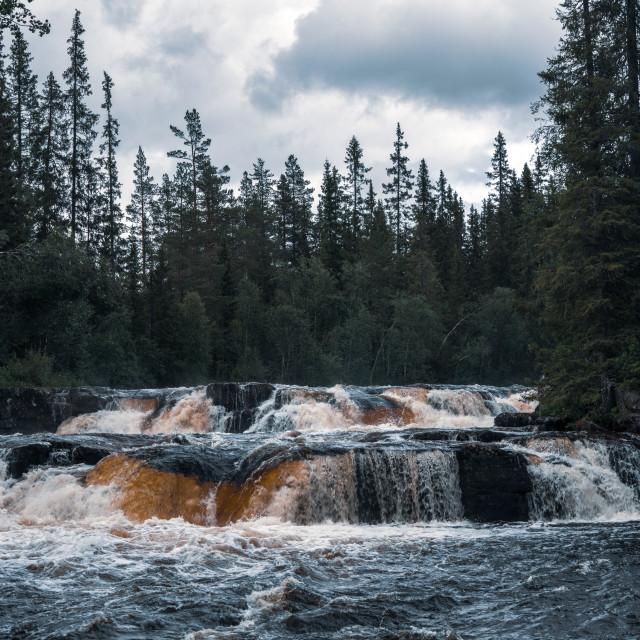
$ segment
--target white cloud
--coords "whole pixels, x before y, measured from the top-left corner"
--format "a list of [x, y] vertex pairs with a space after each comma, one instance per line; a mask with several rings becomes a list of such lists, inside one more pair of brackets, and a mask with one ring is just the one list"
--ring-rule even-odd
[[[356, 76], [360, 64], [365, 78], [375, 77], [376, 67], [368, 68], [366, 54], [376, 42], [382, 58], [397, 36], [423, 47], [416, 39], [416, 20], [423, 20], [425, 38], [430, 34], [436, 56], [424, 64], [450, 64], [452, 72], [476, 64], [479, 48], [487, 47], [487, 56], [510, 55], [513, 61], [535, 54], [542, 61], [551, 54], [549, 29], [552, 1], [524, 3], [511, 0], [410, 2], [406, 0], [343, 0], [336, 6], [337, 0], [272, 0], [267, 3], [254, 0], [190, 0], [187, 4], [166, 0], [144, 0], [134, 5], [118, 0], [39, 0], [33, 7], [39, 16], [49, 18], [53, 26], [50, 36], [31, 39], [36, 69], [42, 80], [51, 68], [59, 79], [67, 64], [66, 42], [76, 6], [82, 13], [89, 68], [94, 91], [93, 108], [99, 111], [102, 73], [105, 69], [114, 79], [114, 110], [121, 123], [120, 176], [127, 194], [131, 186], [133, 161], [139, 144], [143, 147], [157, 181], [176, 164], [165, 155], [175, 144], [168, 125], [182, 125], [186, 109], [197, 108], [206, 134], [213, 139], [212, 154], [216, 165], [230, 164], [234, 184], [260, 155], [275, 174], [282, 172], [287, 155], [295, 153], [307, 174], [317, 185], [325, 157], [341, 168], [346, 144], [354, 133], [362, 144], [380, 195], [397, 121], [401, 123], [410, 146], [408, 152], [415, 168], [424, 155], [435, 179], [441, 167], [467, 203], [478, 202], [486, 192], [484, 184], [495, 135], [500, 128], [506, 136], [512, 163], [519, 170], [532, 151], [527, 137], [534, 125], [526, 103], [508, 104], [486, 100], [471, 107], [463, 85], [459, 100], [426, 95], [419, 85], [411, 92], [412, 75], [401, 78], [406, 90], [394, 90], [393, 78], [383, 73], [375, 91]], [[250, 100], [247, 88], [258, 73], [274, 73], [277, 81], [291, 89], [291, 97], [281, 110], [264, 110]], [[359, 62], [354, 55], [342, 76], [335, 78], [339, 66], [323, 66], [323, 61], [340, 61], [339, 52], [319, 47], [323, 43], [330, 45], [350, 29], [355, 31], [363, 53]], [[528, 74], [527, 86], [535, 85], [535, 65], [523, 70], [509, 63], [504, 68], [514, 86], [522, 86], [521, 74]], [[489, 27], [504, 40], [489, 37]], [[312, 78], [304, 82], [305, 68]], [[452, 29], [461, 36], [451, 40]]]

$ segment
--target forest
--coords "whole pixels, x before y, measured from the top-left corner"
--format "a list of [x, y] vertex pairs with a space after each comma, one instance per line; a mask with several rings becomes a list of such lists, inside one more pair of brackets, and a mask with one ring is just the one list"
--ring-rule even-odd
[[[434, 171], [406, 139], [400, 123], [390, 125], [387, 183], [375, 184], [369, 178], [365, 149], [354, 134], [342, 150], [327, 150], [338, 162], [324, 164], [320, 188], [315, 193], [294, 153], [286, 159], [280, 176], [260, 158], [248, 162], [237, 189], [230, 189], [230, 168], [214, 157], [198, 111], [187, 104], [183, 122], [167, 123], [174, 135], [175, 173], [154, 177], [140, 145], [133, 168], [118, 165], [117, 82], [105, 70], [100, 78], [101, 112], [93, 113], [86, 101], [92, 89], [80, 12], [73, 16], [68, 42], [68, 67], [61, 78], [34, 76], [25, 30], [47, 37], [49, 26], [18, 0], [1, 0], [0, 13], [0, 386], [62, 386], [86, 384], [126, 388], [199, 384], [215, 380], [252, 380], [312, 385], [437, 383], [538, 384], [543, 410], [573, 417], [611, 415], [615, 388], [637, 388], [640, 374], [639, 296], [640, 268], [640, 117], [637, 2], [633, 0], [564, 0], [557, 11], [564, 35], [540, 76], [546, 90], [534, 107], [536, 154], [524, 167], [510, 167], [506, 137], [498, 131], [487, 164], [487, 192], [480, 208], [467, 207], [442, 171]], [[133, 183], [131, 202], [122, 202], [122, 182]]]

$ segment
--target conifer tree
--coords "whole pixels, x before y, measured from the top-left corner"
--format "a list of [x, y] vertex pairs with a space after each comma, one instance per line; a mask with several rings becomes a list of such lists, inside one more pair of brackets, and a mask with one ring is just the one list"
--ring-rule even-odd
[[310, 181], [306, 180], [304, 174], [295, 156], [290, 155], [285, 163], [285, 172], [281, 177], [278, 187], [278, 204], [281, 215], [281, 236], [285, 262], [295, 266], [299, 265], [302, 259], [309, 256], [310, 249], [311, 218], [313, 198], [313, 190], [310, 186]]
[[355, 257], [364, 225], [363, 216], [363, 210], [364, 200], [362, 194], [362, 190], [366, 180], [366, 175], [372, 167], [366, 167], [363, 162], [363, 150], [354, 134], [347, 147], [344, 161], [347, 169], [345, 180], [346, 184], [346, 194], [350, 215], [348, 227], [348, 248], [353, 258]]
[[211, 144], [211, 139], [205, 137], [203, 132], [199, 114], [195, 108], [185, 113], [186, 132], [171, 124], [170, 129], [177, 138], [182, 141], [187, 150], [181, 149], [170, 151], [167, 156], [187, 161], [191, 164], [190, 165], [192, 190], [191, 197], [192, 208], [195, 216], [197, 212], [198, 188], [198, 181], [201, 173], [206, 164], [208, 150]]
[[67, 128], [64, 95], [52, 71], [44, 83], [40, 97], [34, 135], [33, 154], [39, 160], [35, 163], [33, 180], [34, 194], [34, 218], [36, 238], [43, 241], [54, 228], [63, 226], [63, 213], [68, 204], [68, 188], [66, 182], [66, 160], [69, 149], [69, 140]]
[[119, 134], [119, 122], [112, 114], [112, 91], [114, 84], [111, 78], [107, 73], [103, 72], [104, 76], [102, 84], [104, 99], [101, 107], [105, 112], [105, 120], [103, 128], [99, 162], [104, 181], [104, 213], [102, 222], [103, 230], [103, 243], [102, 252], [111, 265], [112, 270], [117, 270], [121, 257], [120, 241], [122, 226], [122, 213], [119, 201], [121, 194], [121, 185], [119, 181], [116, 159], [116, 151], [120, 143]]
[[[627, 353], [638, 353], [640, 342], [637, 331], [640, 315], [640, 223], [637, 216], [640, 187], [635, 168], [635, 144], [639, 134], [635, 118], [638, 80], [636, 50], [629, 55], [638, 28], [635, 3], [604, 0], [565, 0], [557, 14], [564, 31], [555, 56], [549, 60], [547, 69], [540, 75], [547, 88], [540, 104], [548, 119], [537, 132], [544, 153], [564, 182], [565, 189], [559, 199], [556, 218], [544, 235], [545, 261], [537, 281], [537, 290], [545, 301], [543, 319], [548, 335], [555, 339], [556, 346], [542, 353], [542, 366], [546, 376], [542, 408], [578, 417], [588, 412], [608, 416], [614, 404], [614, 387], [640, 384], [637, 366]], [[628, 38], [611, 38], [611, 33], [626, 33]]]
[[134, 166], [134, 190], [131, 197], [131, 204], [126, 208], [131, 226], [131, 235], [138, 248], [137, 253], [141, 262], [141, 285], [146, 286], [152, 243], [152, 233], [153, 227], [152, 216], [157, 188], [151, 175], [143, 149], [139, 147]]
[[494, 152], [491, 160], [492, 170], [486, 173], [488, 179], [487, 186], [494, 188], [489, 197], [494, 205], [492, 218], [487, 218], [487, 267], [490, 287], [511, 285], [512, 248], [514, 244], [514, 224], [510, 198], [512, 182], [512, 173], [509, 167], [506, 143], [503, 134], [499, 131], [494, 142]]
[[351, 234], [353, 230], [353, 217], [352, 202], [348, 202], [350, 222], [349, 228], [344, 222], [343, 209], [345, 202], [345, 196], [341, 188], [341, 177], [336, 167], [331, 167], [329, 161], [325, 159], [321, 189], [319, 196], [317, 225], [317, 240], [318, 250], [325, 266], [334, 275], [339, 272], [344, 255], [344, 241], [346, 233]]
[[67, 50], [70, 60], [70, 66], [64, 71], [63, 76], [68, 88], [65, 94], [69, 119], [71, 154], [69, 160], [70, 188], [70, 222], [71, 238], [75, 240], [78, 226], [77, 221], [79, 205], [84, 196], [82, 181], [83, 168], [90, 160], [96, 133], [94, 129], [98, 119], [97, 115], [91, 112], [84, 99], [92, 93], [87, 66], [87, 61], [82, 36], [85, 31], [80, 20], [80, 11], [76, 10], [72, 25], [71, 37], [67, 40], [69, 46]]
[[263, 289], [268, 279], [272, 261], [273, 247], [276, 235], [275, 221], [273, 207], [275, 182], [273, 173], [266, 167], [263, 159], [259, 157], [253, 165], [253, 172], [249, 176], [253, 184], [253, 191], [255, 202], [255, 213], [257, 217], [255, 223], [258, 230], [256, 253], [257, 271], [254, 275], [255, 280]]
[[433, 194], [434, 188], [431, 182], [426, 162], [423, 158], [420, 163], [416, 179], [416, 189], [414, 197], [413, 214], [413, 218], [415, 222], [415, 227], [413, 233], [414, 246], [425, 252], [431, 253], [436, 217], [436, 202]]
[[403, 155], [403, 151], [408, 148], [408, 144], [404, 141], [404, 135], [398, 122], [397, 124], [394, 151], [389, 157], [393, 165], [386, 170], [388, 176], [392, 178], [391, 182], [383, 184], [383, 193], [387, 195], [386, 204], [395, 238], [396, 254], [401, 255], [404, 249], [405, 241], [405, 233], [410, 211], [408, 203], [410, 199], [413, 186], [413, 174], [407, 167], [408, 157]]
[[24, 219], [20, 214], [18, 204], [18, 193], [14, 168], [15, 149], [14, 144], [14, 122], [4, 66], [2, 31], [0, 31], [0, 244], [7, 248], [13, 248], [26, 240], [27, 234], [27, 226]]
[[31, 142], [29, 132], [33, 130], [32, 120], [37, 108], [37, 78], [32, 72], [30, 66], [33, 58], [28, 49], [28, 45], [21, 31], [14, 30], [7, 70], [14, 111], [15, 153], [16, 177], [22, 193], [22, 206], [26, 208], [28, 195], [26, 194], [28, 177], [32, 155], [30, 147]]
[[[0, 31], [7, 29], [11, 29], [14, 33], [23, 27], [27, 28], [31, 33], [36, 33], [41, 36], [50, 32], [50, 23], [46, 20], [40, 20], [26, 7], [26, 3], [20, 0], [0, 0]], [[28, 3], [33, 0], [27, 0]]]

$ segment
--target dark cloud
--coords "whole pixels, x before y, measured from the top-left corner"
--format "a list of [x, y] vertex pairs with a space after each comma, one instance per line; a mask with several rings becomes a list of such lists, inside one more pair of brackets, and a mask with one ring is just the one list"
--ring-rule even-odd
[[[253, 75], [247, 82], [246, 88], [254, 105], [267, 110], [276, 108], [291, 94], [317, 88], [331, 87], [355, 93], [396, 95], [400, 98], [428, 99], [438, 104], [465, 108], [495, 104], [512, 105], [531, 101], [539, 95], [540, 87], [537, 76], [557, 40], [557, 28], [550, 18], [552, 11], [550, 2], [536, 2], [532, 8], [523, 3], [486, 2], [483, 10], [477, 3], [459, 1], [451, 3], [423, 2], [379, 2], [367, 5], [352, 1], [346, 11], [342, 0], [323, 0], [319, 8], [298, 21], [295, 44], [276, 55], [272, 72]], [[493, 3], [494, 12], [488, 11]]]

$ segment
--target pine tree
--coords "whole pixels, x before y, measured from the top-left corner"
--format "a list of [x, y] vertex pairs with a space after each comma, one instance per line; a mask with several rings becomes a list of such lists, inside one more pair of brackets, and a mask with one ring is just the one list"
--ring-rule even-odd
[[503, 135], [499, 130], [494, 142], [494, 152], [491, 160], [492, 170], [486, 173], [488, 179], [487, 186], [494, 188], [490, 195], [495, 213], [488, 222], [487, 231], [488, 235], [487, 244], [487, 266], [490, 288], [512, 286], [512, 270], [514, 239], [514, 224], [511, 197], [512, 173], [509, 167], [506, 141]]
[[299, 265], [302, 259], [309, 256], [310, 250], [311, 217], [313, 198], [313, 190], [310, 186], [310, 181], [306, 180], [304, 174], [295, 156], [290, 155], [285, 163], [285, 173], [281, 176], [278, 186], [278, 205], [280, 216], [280, 232], [284, 260], [294, 266]]
[[639, 368], [627, 354], [637, 352], [640, 346], [637, 329], [640, 318], [640, 226], [638, 216], [640, 185], [636, 170], [637, 112], [637, 54], [634, 43], [638, 26], [635, 3], [605, 0], [565, 0], [557, 13], [564, 32], [555, 56], [549, 60], [547, 69], [540, 75], [547, 88], [538, 107], [546, 112], [547, 122], [536, 132], [544, 153], [564, 183], [555, 220], [543, 237], [546, 260], [538, 275], [537, 291], [544, 300], [543, 322], [555, 345], [542, 353], [542, 367], [546, 377], [543, 392], [543, 408], [576, 417], [588, 412], [608, 416], [614, 405], [614, 387], [640, 384]]
[[319, 195], [317, 225], [317, 240], [318, 250], [324, 264], [329, 271], [335, 275], [339, 273], [344, 256], [345, 248], [345, 234], [353, 240], [353, 215], [352, 202], [348, 203], [350, 211], [350, 223], [348, 227], [344, 222], [343, 208], [346, 199], [341, 187], [341, 177], [336, 167], [331, 167], [329, 161], [325, 159], [321, 189]]
[[401, 255], [404, 249], [406, 229], [410, 211], [408, 203], [411, 198], [411, 193], [413, 186], [413, 176], [411, 170], [407, 169], [408, 157], [403, 155], [403, 151], [408, 148], [408, 144], [404, 141], [404, 135], [398, 122], [396, 130], [396, 139], [394, 143], [394, 151], [390, 156], [392, 166], [386, 170], [387, 176], [392, 177], [392, 181], [383, 185], [383, 193], [388, 195], [386, 202], [389, 215], [395, 238], [396, 254]]
[[31, 152], [31, 142], [29, 133], [34, 129], [32, 121], [37, 109], [37, 78], [31, 71], [30, 66], [33, 58], [28, 49], [28, 45], [21, 31], [15, 29], [10, 50], [9, 64], [7, 69], [14, 110], [15, 134], [15, 152], [16, 178], [22, 192], [22, 206], [26, 209], [29, 197], [27, 193], [27, 185], [31, 160], [34, 156]]
[[13, 248], [26, 240], [28, 230], [24, 218], [20, 213], [18, 203], [18, 191], [16, 177], [14, 170], [15, 149], [14, 144], [14, 122], [4, 66], [2, 31], [0, 31], [0, 244], [5, 248]]
[[192, 189], [191, 199], [194, 215], [197, 211], [198, 189], [198, 183], [200, 174], [206, 164], [208, 150], [211, 144], [211, 139], [205, 137], [203, 133], [199, 114], [195, 109], [185, 112], [186, 133], [174, 125], [170, 125], [171, 132], [180, 140], [187, 149], [187, 151], [181, 149], [170, 151], [167, 156], [188, 161], [190, 164]]
[[151, 175], [143, 149], [139, 147], [134, 166], [134, 190], [131, 197], [131, 204], [126, 208], [131, 226], [131, 236], [138, 247], [137, 254], [141, 261], [141, 284], [146, 287], [152, 244], [152, 233], [153, 227], [152, 216], [157, 188]]
[[70, 37], [67, 41], [69, 45], [67, 52], [70, 58], [70, 65], [63, 74], [67, 87], [65, 95], [69, 117], [71, 156], [69, 160], [70, 188], [70, 223], [71, 237], [75, 241], [78, 224], [78, 211], [80, 202], [84, 196], [83, 192], [82, 177], [83, 168], [90, 160], [96, 133], [95, 128], [98, 118], [86, 105], [85, 98], [92, 94], [87, 67], [87, 62], [82, 35], [85, 31], [80, 21], [80, 11], [76, 10], [72, 25], [72, 32]]
[[[22, 27], [26, 27], [31, 33], [36, 33], [41, 36], [50, 32], [50, 23], [46, 20], [43, 21], [36, 18], [32, 12], [27, 8], [25, 2], [18, 0], [0, 0], [0, 31], [7, 29], [11, 29], [14, 33]], [[27, 3], [32, 1], [27, 0]]]
[[364, 153], [357, 138], [353, 135], [347, 147], [344, 161], [347, 168], [346, 180], [346, 194], [350, 215], [348, 230], [348, 248], [351, 258], [355, 260], [364, 224], [363, 217], [363, 210], [364, 200], [362, 194], [362, 189], [366, 181], [366, 175], [372, 167], [366, 167], [363, 162]]
[[253, 173], [249, 175], [253, 185], [256, 206], [257, 226], [259, 232], [258, 245], [256, 254], [258, 269], [254, 277], [259, 286], [263, 290], [269, 278], [269, 272], [273, 262], [274, 244], [277, 236], [275, 215], [273, 207], [275, 182], [273, 173], [266, 167], [263, 159], [259, 158], [253, 165]]
[[413, 218], [415, 222], [415, 227], [413, 231], [413, 243], [415, 247], [430, 254], [432, 250], [432, 237], [435, 231], [436, 213], [436, 202], [433, 194], [434, 188], [431, 182], [426, 162], [423, 158], [420, 163], [416, 180], [416, 189], [414, 197], [413, 214]]
[[483, 275], [484, 267], [483, 261], [484, 257], [482, 238], [481, 219], [480, 215], [477, 209], [472, 205], [470, 208], [467, 223], [467, 231], [465, 239], [464, 253], [466, 264], [466, 274], [465, 279], [468, 289], [475, 298], [482, 292], [484, 281]]
[[111, 77], [104, 71], [104, 77], [102, 85], [104, 96], [104, 101], [101, 106], [105, 113], [105, 120], [103, 128], [99, 162], [104, 180], [104, 213], [102, 221], [103, 231], [103, 240], [102, 253], [109, 262], [113, 271], [119, 268], [122, 250], [121, 246], [122, 216], [119, 200], [121, 196], [121, 184], [119, 183], [116, 159], [116, 151], [120, 143], [119, 136], [119, 123], [112, 113], [112, 91], [114, 84]]
[[43, 241], [54, 228], [61, 227], [63, 223], [63, 213], [68, 203], [68, 188], [66, 182], [66, 161], [69, 149], [69, 140], [67, 128], [64, 95], [52, 72], [46, 78], [40, 97], [34, 135], [33, 154], [39, 160], [35, 163], [33, 180], [34, 194], [34, 218], [36, 238]]

